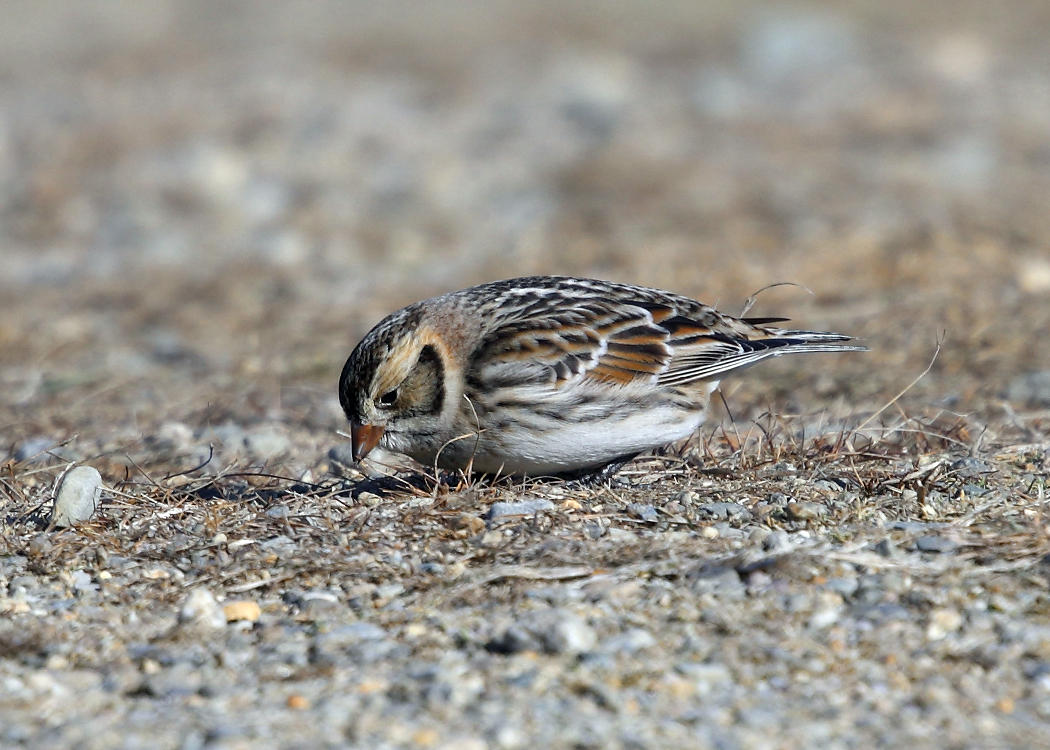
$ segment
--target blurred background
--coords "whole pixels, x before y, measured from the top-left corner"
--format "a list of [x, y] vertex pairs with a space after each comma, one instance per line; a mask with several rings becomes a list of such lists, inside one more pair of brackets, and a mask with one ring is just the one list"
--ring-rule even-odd
[[257, 420], [306, 431], [320, 451], [342, 424], [334, 396], [339, 367], [360, 336], [386, 313], [417, 299], [490, 279], [537, 273], [589, 275], [668, 288], [737, 312], [750, 292], [773, 282], [798, 282], [763, 293], [753, 315], [789, 315], [803, 326], [855, 332], [873, 349], [872, 354], [779, 363], [750, 372], [734, 397], [741, 406], [871, 411], [922, 371], [943, 334], [945, 350], [909, 399], [1002, 420], [1024, 405], [1050, 405], [1050, 210], [1050, 5], [1040, 0], [909, 2], [902, 0], [798, 3], [710, 2], [261, 3], [154, 0], [73, 3], [9, 0], [0, 32], [0, 432], [16, 458], [62, 439], [78, 454], [210, 440]]

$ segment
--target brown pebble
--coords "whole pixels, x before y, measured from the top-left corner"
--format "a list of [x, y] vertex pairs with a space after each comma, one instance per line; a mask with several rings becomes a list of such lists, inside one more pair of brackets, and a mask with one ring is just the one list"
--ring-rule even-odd
[[799, 520], [813, 520], [821, 517], [826, 514], [826, 508], [819, 504], [811, 502], [792, 502], [787, 505], [786, 509], [788, 514], [792, 519]]
[[485, 527], [485, 521], [477, 515], [466, 513], [461, 513], [455, 520], [456, 528], [467, 531], [471, 534], [476, 534], [481, 532]]
[[294, 710], [303, 710], [309, 708], [310, 704], [309, 700], [300, 694], [292, 694], [287, 697], [286, 702], [287, 707]]
[[223, 612], [226, 618], [227, 622], [242, 621], [254, 622], [258, 620], [261, 614], [261, 610], [259, 606], [256, 602], [249, 600], [234, 600], [226, 603], [223, 607]]
[[34, 558], [43, 556], [47, 554], [51, 551], [53, 545], [46, 534], [37, 534], [32, 538], [27, 546], [28, 556]]
[[439, 736], [437, 730], [430, 728], [424, 728], [415, 731], [412, 736], [412, 740], [415, 745], [421, 747], [430, 747], [437, 743]]

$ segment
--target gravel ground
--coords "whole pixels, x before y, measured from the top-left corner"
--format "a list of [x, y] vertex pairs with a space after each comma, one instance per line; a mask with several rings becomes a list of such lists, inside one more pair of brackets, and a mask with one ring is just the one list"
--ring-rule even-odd
[[[0, 746], [123, 748], [1050, 747], [1050, 349], [1050, 212], [1049, 7], [1040, 2], [745, 3], [241, 4], [148, 0], [132, 3], [8, 2], [0, 49]], [[634, 462], [604, 486], [428, 477], [409, 465], [385, 483], [397, 457], [351, 463], [334, 384], [353, 343], [384, 314], [415, 299], [489, 279], [530, 273], [573, 273], [666, 287], [733, 310], [765, 284], [794, 282], [762, 293], [753, 312], [860, 335], [872, 352], [769, 363], [723, 385], [724, 406], [693, 440]]]

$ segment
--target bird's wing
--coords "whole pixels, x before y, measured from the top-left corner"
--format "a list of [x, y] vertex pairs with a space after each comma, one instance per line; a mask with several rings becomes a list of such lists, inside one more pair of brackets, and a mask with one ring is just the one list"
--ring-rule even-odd
[[851, 338], [840, 334], [778, 329], [763, 325], [767, 319], [740, 320], [720, 313], [710, 307], [690, 300], [638, 298], [592, 297], [579, 299], [551, 296], [525, 309], [526, 315], [502, 321], [482, 344], [476, 364], [483, 381], [495, 387], [523, 384], [563, 385], [568, 382], [590, 380], [622, 385], [640, 382], [677, 386], [718, 379], [725, 374], [781, 353], [863, 349], [838, 343]]
[[574, 300], [551, 298], [541, 308], [529, 308], [528, 316], [505, 321], [491, 332], [479, 348], [475, 365], [484, 381], [497, 387], [522, 383], [545, 383], [556, 385], [589, 379], [625, 384], [640, 380], [653, 381], [667, 369], [673, 355], [667, 331], [654, 322], [652, 314], [646, 308], [595, 298]]

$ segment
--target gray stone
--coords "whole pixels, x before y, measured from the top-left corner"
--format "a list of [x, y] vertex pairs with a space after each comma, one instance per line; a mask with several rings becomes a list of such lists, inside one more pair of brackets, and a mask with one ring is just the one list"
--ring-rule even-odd
[[499, 654], [513, 654], [525, 651], [536, 651], [540, 650], [538, 639], [530, 632], [517, 623], [513, 623], [499, 631], [485, 643], [485, 648], [489, 651]]
[[752, 519], [752, 514], [746, 507], [739, 503], [733, 502], [712, 502], [702, 504], [697, 507], [698, 513], [717, 520], [738, 519], [746, 521]]
[[977, 478], [984, 474], [995, 472], [995, 467], [988, 463], [979, 459], [972, 457], [965, 457], [951, 462], [951, 469], [958, 475], [967, 478]]
[[747, 68], [757, 76], [771, 83], [814, 75], [816, 71], [838, 68], [850, 62], [857, 53], [857, 45], [849, 26], [830, 13], [795, 9], [767, 13], [749, 26], [743, 38], [742, 52]]
[[657, 641], [650, 631], [640, 628], [632, 627], [620, 634], [608, 639], [603, 639], [601, 643], [601, 650], [611, 654], [633, 654], [656, 645]]
[[858, 590], [859, 584], [857, 578], [841, 577], [828, 578], [824, 585], [828, 590], [833, 591], [844, 597], [850, 597]]
[[1043, 407], [1050, 406], [1050, 369], [1023, 374], [1012, 379], [1007, 386], [1005, 395], [1008, 400], [1020, 404]]
[[348, 662], [373, 663], [384, 659], [392, 651], [397, 648], [397, 644], [387, 636], [387, 632], [375, 624], [364, 622], [358, 622], [339, 626], [317, 634], [310, 645], [309, 658], [312, 663], [323, 665], [332, 665]]
[[227, 621], [222, 607], [208, 588], [200, 587], [190, 591], [184, 600], [178, 614], [178, 623], [189, 627], [215, 630], [225, 628]]
[[203, 682], [202, 674], [196, 666], [188, 662], [180, 661], [147, 677], [145, 683], [145, 689], [151, 695], [158, 698], [171, 698], [195, 694], [200, 690]]
[[72, 469], [65, 474], [57, 491], [52, 521], [57, 528], [67, 527], [79, 522], [88, 520], [93, 516], [99, 505], [102, 488], [101, 474], [92, 466], [80, 466]]
[[738, 598], [746, 594], [747, 587], [738, 572], [733, 567], [713, 565], [698, 572], [697, 576], [691, 582], [691, 588], [697, 595], [704, 594], [713, 594], [721, 597]]
[[231, 422], [224, 422], [226, 423], [212, 426], [204, 430], [201, 436], [202, 441], [209, 443], [218, 443], [228, 449], [237, 450], [245, 446], [246, 440], [246, 434], [244, 429], [238, 425]]
[[895, 521], [889, 524], [888, 528], [912, 533], [917, 533], [927, 531], [932, 528], [936, 528], [940, 525], [925, 522], [913, 521]]
[[772, 492], [766, 499], [767, 503], [774, 506], [783, 507], [787, 505], [792, 500], [789, 496], [781, 492]]
[[14, 449], [13, 456], [16, 462], [21, 462], [33, 459], [44, 459], [48, 457], [44, 453], [57, 442], [50, 438], [42, 436], [32, 437], [20, 442]]
[[291, 448], [291, 441], [283, 432], [274, 427], [263, 427], [246, 434], [244, 438], [244, 444], [249, 453], [254, 457], [263, 460], [274, 458], [290, 452]]
[[89, 594], [98, 590], [98, 586], [93, 581], [91, 575], [82, 569], [79, 569], [72, 572], [71, 577], [71, 586], [73, 590], [79, 594]]
[[545, 651], [552, 653], [580, 654], [592, 650], [597, 643], [597, 637], [593, 629], [581, 618], [575, 615], [559, 612], [558, 616], [545, 623], [541, 623], [540, 631], [536, 633]]
[[763, 539], [762, 544], [764, 550], [772, 552], [777, 552], [784, 551], [791, 548], [790, 536], [784, 530], [775, 530]]
[[311, 616], [335, 612], [341, 609], [340, 596], [334, 592], [322, 589], [314, 589], [305, 591], [287, 591], [282, 598], [286, 603], [297, 608], [304, 615]]
[[608, 530], [608, 524], [602, 519], [597, 520], [584, 524], [584, 532], [589, 539], [596, 540], [607, 534]]
[[653, 523], [659, 521], [659, 515], [655, 507], [651, 505], [640, 503], [630, 503], [627, 507], [627, 512], [632, 516], [646, 522]]
[[900, 550], [894, 542], [888, 538], [884, 538], [873, 545], [873, 550], [878, 554], [886, 558], [894, 558], [902, 556]]
[[834, 494], [842, 493], [844, 487], [835, 481], [827, 479], [818, 479], [813, 482], [813, 487]]
[[942, 536], [936, 535], [924, 535], [915, 540], [916, 549], [922, 552], [940, 553], [945, 554], [954, 552], [958, 547], [957, 543]]
[[353, 456], [351, 441], [347, 440], [334, 445], [329, 451], [327, 455], [329, 460], [334, 463], [344, 467], [356, 466], [357, 462]]
[[485, 517], [490, 525], [501, 521], [524, 516], [528, 516], [555, 509], [554, 503], [547, 498], [529, 498], [518, 501], [510, 502], [499, 502], [493, 503]]
[[279, 556], [291, 554], [295, 551], [296, 545], [294, 541], [284, 534], [263, 541], [259, 544], [260, 548]]

